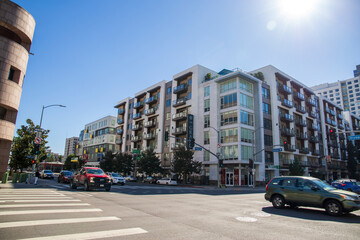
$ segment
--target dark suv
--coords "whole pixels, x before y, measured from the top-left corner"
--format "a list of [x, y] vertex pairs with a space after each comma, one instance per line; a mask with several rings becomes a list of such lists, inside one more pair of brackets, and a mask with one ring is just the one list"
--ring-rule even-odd
[[338, 216], [345, 212], [355, 211], [360, 209], [360, 196], [354, 193], [337, 189], [319, 179], [311, 177], [293, 176], [287, 176], [285, 177], [275, 177], [267, 184], [266, 189], [265, 199], [271, 202], [275, 208], [283, 208], [285, 204], [292, 206], [290, 207], [305, 206], [324, 208], [329, 215]]

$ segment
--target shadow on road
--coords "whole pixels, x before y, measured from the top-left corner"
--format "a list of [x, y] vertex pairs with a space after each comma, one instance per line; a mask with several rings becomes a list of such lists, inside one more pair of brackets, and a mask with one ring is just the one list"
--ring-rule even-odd
[[326, 214], [326, 212], [322, 209], [317, 209], [300, 207], [295, 209], [288, 207], [282, 209], [278, 209], [271, 207], [264, 207], [261, 209], [265, 212], [270, 214], [283, 216], [288, 217], [303, 219], [321, 221], [329, 221], [347, 223], [360, 223], [360, 216], [351, 213], [345, 214], [342, 216], [338, 217], [334, 217]]

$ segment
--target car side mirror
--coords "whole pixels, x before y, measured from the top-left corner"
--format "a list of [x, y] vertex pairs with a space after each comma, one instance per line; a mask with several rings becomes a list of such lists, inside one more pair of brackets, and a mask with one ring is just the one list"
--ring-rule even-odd
[[310, 188], [312, 189], [310, 190], [317, 191], [320, 189], [318, 187], [314, 186]]

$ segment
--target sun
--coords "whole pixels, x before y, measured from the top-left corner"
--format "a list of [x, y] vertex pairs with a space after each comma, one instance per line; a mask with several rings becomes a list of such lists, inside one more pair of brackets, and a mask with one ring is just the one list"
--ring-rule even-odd
[[281, 13], [282, 14], [288, 18], [300, 18], [309, 17], [315, 11], [318, 4], [319, 0], [278, 0], [279, 9]]

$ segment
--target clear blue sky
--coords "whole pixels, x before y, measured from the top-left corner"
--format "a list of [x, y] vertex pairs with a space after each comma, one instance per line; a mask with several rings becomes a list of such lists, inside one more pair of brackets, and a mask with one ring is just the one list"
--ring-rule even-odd
[[43, 127], [51, 130], [49, 137], [49, 145], [53, 152], [64, 154], [65, 138], [77, 136], [86, 124], [108, 115], [117, 116], [113, 106], [119, 101], [151, 85], [163, 80], [171, 80], [173, 75], [197, 63], [219, 72], [223, 68], [233, 69], [237, 67], [249, 71], [271, 64], [309, 86], [351, 78], [356, 65], [360, 63], [360, 0], [318, 0], [311, 10], [305, 10], [304, 15], [291, 15], [284, 13], [277, 0], [218, 0], [184, 0], [180, 1], [134, 0], [129, 1], [117, 0], [13, 0], [35, 17], [36, 27], [31, 51], [35, 56], [30, 56], [17, 120], [16, 129], [23, 125], [28, 117], [39, 125], [42, 105], [63, 104], [68, 108], [51, 107], [44, 111]]

